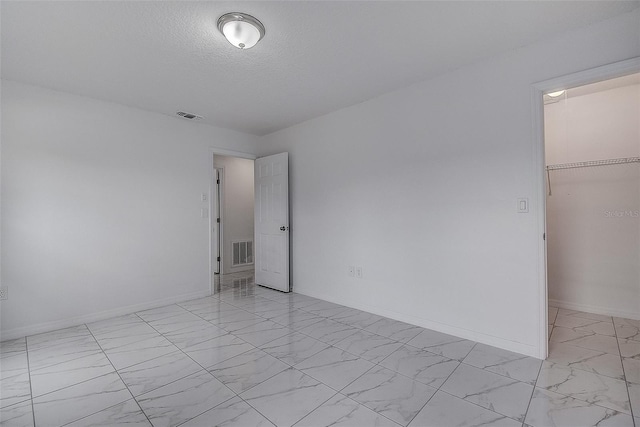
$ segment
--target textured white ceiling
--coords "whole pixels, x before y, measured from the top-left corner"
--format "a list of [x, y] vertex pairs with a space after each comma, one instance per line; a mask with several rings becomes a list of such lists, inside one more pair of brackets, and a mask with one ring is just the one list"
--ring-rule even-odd
[[[4, 78], [111, 101], [171, 115], [180, 110], [201, 114], [209, 124], [262, 135], [379, 95], [469, 63], [623, 13], [640, 6], [640, 2], [552, 2], [530, 1], [496, 2], [359, 2], [341, 1], [229, 2], [117, 2], [23, 2], [1, 1], [1, 73]], [[232, 10], [253, 14], [266, 25], [266, 36], [255, 48], [243, 51], [234, 48], [226, 42], [216, 28], [217, 17]]]

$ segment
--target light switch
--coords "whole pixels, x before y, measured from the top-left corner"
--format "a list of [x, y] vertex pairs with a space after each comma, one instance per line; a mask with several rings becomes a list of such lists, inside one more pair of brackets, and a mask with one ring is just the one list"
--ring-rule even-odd
[[202, 202], [206, 202], [207, 200], [207, 195], [206, 193], [202, 193], [201, 196], [201, 200]]
[[528, 198], [519, 198], [518, 201], [518, 208], [517, 212], [520, 213], [528, 213], [529, 211], [529, 207]]
[[208, 209], [206, 208], [202, 208], [201, 211], [201, 218], [205, 219], [208, 218]]

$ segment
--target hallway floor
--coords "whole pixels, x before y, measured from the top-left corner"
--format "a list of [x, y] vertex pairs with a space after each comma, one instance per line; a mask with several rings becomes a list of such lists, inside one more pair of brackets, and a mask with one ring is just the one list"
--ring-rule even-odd
[[103, 425], [206, 426], [480, 426], [634, 426], [633, 411], [640, 416], [640, 322], [560, 309], [550, 308], [550, 358], [544, 362], [524, 356], [295, 293], [287, 294], [255, 286], [251, 275], [239, 274], [221, 278], [220, 294], [0, 344], [0, 425], [6, 426], [88, 426]]

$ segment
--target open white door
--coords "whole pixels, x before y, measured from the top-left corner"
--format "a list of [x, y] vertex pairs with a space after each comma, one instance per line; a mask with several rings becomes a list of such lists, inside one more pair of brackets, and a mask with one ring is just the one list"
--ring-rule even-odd
[[255, 280], [256, 284], [286, 292], [290, 292], [289, 275], [289, 217], [288, 194], [288, 153], [282, 153], [260, 158], [255, 161], [255, 243]]

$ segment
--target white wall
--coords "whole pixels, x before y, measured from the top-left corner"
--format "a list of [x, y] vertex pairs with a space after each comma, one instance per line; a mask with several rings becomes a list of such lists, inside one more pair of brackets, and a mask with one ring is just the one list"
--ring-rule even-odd
[[222, 222], [223, 236], [222, 249], [222, 273], [224, 274], [253, 269], [253, 265], [238, 267], [232, 267], [232, 242], [242, 240], [254, 240], [254, 161], [242, 158], [214, 155], [214, 166], [224, 169], [224, 176], [221, 183], [222, 189]]
[[254, 151], [256, 137], [91, 99], [6, 81], [2, 81], [2, 223], [2, 286], [9, 286], [9, 300], [1, 302], [1, 339], [42, 331], [209, 293], [209, 268], [208, 219], [200, 218], [200, 209], [209, 205], [200, 201], [200, 193], [209, 193], [211, 166], [211, 146], [246, 152]]
[[[555, 171], [550, 172], [552, 195], [547, 197], [548, 267], [548, 285], [550, 302], [554, 305], [600, 313], [640, 319], [640, 164], [613, 166]], [[545, 152], [547, 164], [554, 164], [640, 156], [640, 85], [636, 84], [565, 99], [545, 106]]]
[[[536, 187], [531, 100], [532, 83], [640, 55], [640, 9], [632, 13], [479, 63], [266, 136], [258, 148], [261, 155], [290, 151], [293, 289], [300, 292], [534, 356], [541, 356], [539, 333], [544, 320], [539, 317], [538, 254], [538, 207], [534, 196]], [[516, 198], [528, 197], [531, 202], [529, 215], [516, 213]], [[349, 278], [347, 265], [363, 266], [364, 279]]]

